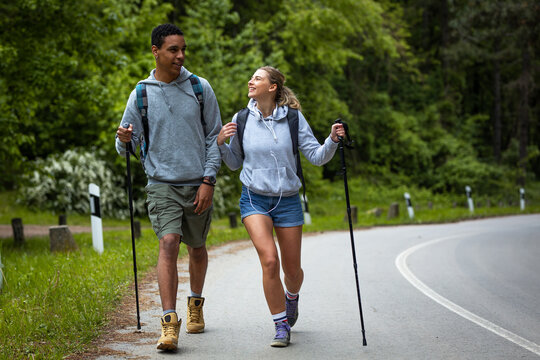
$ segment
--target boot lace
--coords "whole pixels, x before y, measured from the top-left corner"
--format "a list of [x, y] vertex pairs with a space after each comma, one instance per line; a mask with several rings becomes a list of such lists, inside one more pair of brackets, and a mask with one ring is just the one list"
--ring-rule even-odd
[[201, 314], [200, 307], [190, 306], [188, 308], [190, 321], [193, 322], [198, 323], [200, 319]]
[[176, 336], [178, 324], [174, 324], [168, 323], [167, 324], [163, 324], [163, 329], [164, 335], [168, 337], [171, 336], [175, 337]]

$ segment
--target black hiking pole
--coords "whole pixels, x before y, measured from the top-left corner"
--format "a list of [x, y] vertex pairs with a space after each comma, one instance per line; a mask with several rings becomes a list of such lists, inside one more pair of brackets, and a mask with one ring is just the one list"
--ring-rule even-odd
[[351, 216], [351, 211], [347, 179], [345, 160], [344, 147], [345, 146], [352, 148], [351, 144], [352, 142], [349, 137], [347, 124], [343, 123], [341, 119], [337, 119], [334, 123], [339, 123], [343, 125], [347, 138], [347, 144], [344, 144], [344, 140], [343, 137], [339, 137], [339, 145], [342, 168], [342, 172], [344, 181], [345, 192], [346, 198], [347, 212], [349, 224], [350, 235], [352, 252], [354, 272], [355, 272], [356, 285], [359, 308], [362, 335], [363, 339], [363, 346], [367, 346], [364, 324], [362, 307], [361, 303], [360, 292], [357, 267], [356, 255], [352, 223]]
[[[134, 277], [135, 281], [136, 308], [137, 310], [137, 330], [141, 330], [140, 317], [139, 305], [138, 288], [137, 276], [136, 253], [135, 243], [134, 228], [133, 207], [132, 188], [131, 175], [130, 158], [130, 154], [135, 154], [133, 153], [131, 141], [126, 144], [126, 156], [127, 174], [128, 196], [130, 217], [131, 229], [132, 250], [133, 256]], [[125, 128], [129, 128], [129, 125], [126, 125]]]

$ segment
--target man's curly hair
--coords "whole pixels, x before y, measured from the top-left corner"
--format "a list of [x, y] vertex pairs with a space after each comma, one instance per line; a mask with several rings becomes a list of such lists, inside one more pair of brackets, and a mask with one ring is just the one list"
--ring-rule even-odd
[[179, 35], [183, 36], [183, 32], [174, 24], [163, 24], [154, 28], [152, 32], [151, 37], [152, 45], [155, 45], [159, 49], [162, 45], [166, 37], [172, 35]]

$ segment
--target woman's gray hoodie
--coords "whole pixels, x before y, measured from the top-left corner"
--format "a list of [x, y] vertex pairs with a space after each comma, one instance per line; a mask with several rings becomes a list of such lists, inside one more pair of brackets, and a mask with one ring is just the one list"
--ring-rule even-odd
[[[180, 76], [170, 83], [160, 82], [154, 78], [155, 68], [148, 78], [140, 82], [146, 84], [148, 104], [149, 142], [148, 153], [144, 160], [144, 168], [147, 175], [149, 184], [160, 183], [179, 185], [200, 185], [204, 176], [216, 176], [221, 164], [221, 160], [216, 138], [221, 128], [221, 119], [218, 104], [214, 93], [208, 81], [199, 77], [203, 88], [204, 106], [204, 116], [206, 127], [206, 139], [201, 120], [199, 104], [189, 80], [190, 72], [182, 66]], [[141, 136], [144, 132], [142, 125], [142, 119], [136, 103], [136, 90], [132, 90], [121, 122], [122, 126], [133, 124], [132, 145], [134, 150], [140, 144]], [[125, 156], [126, 144], [116, 138], [116, 149], [120, 155]]]
[[[243, 166], [240, 176], [241, 183], [255, 193], [267, 196], [291, 196], [297, 194], [302, 183], [296, 174], [296, 159], [292, 151], [290, 131], [286, 117], [288, 110], [288, 106], [276, 107], [271, 116], [264, 118], [256, 106], [256, 101], [251, 99], [248, 104], [249, 113], [245, 126], [243, 137], [243, 147], [245, 156], [243, 160], [237, 135], [230, 137], [230, 143], [219, 146], [223, 161], [233, 171]], [[299, 110], [299, 131], [298, 138], [300, 150], [312, 164], [320, 166], [331, 160], [339, 144], [334, 143], [329, 136], [321, 147], [304, 116]], [[235, 114], [232, 121], [236, 123], [237, 114]]]

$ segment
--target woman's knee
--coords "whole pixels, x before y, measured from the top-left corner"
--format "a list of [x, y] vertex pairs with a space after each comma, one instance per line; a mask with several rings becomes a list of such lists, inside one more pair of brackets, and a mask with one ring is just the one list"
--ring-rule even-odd
[[300, 266], [294, 267], [288, 266], [290, 267], [284, 267], [284, 269], [283, 269], [285, 277], [293, 281], [295, 281], [303, 278], [303, 270]]
[[268, 274], [276, 274], [276, 272], [279, 276], [279, 265], [280, 267], [279, 258], [276, 256], [272, 255], [268, 255], [261, 258], [261, 264], [264, 272]]

